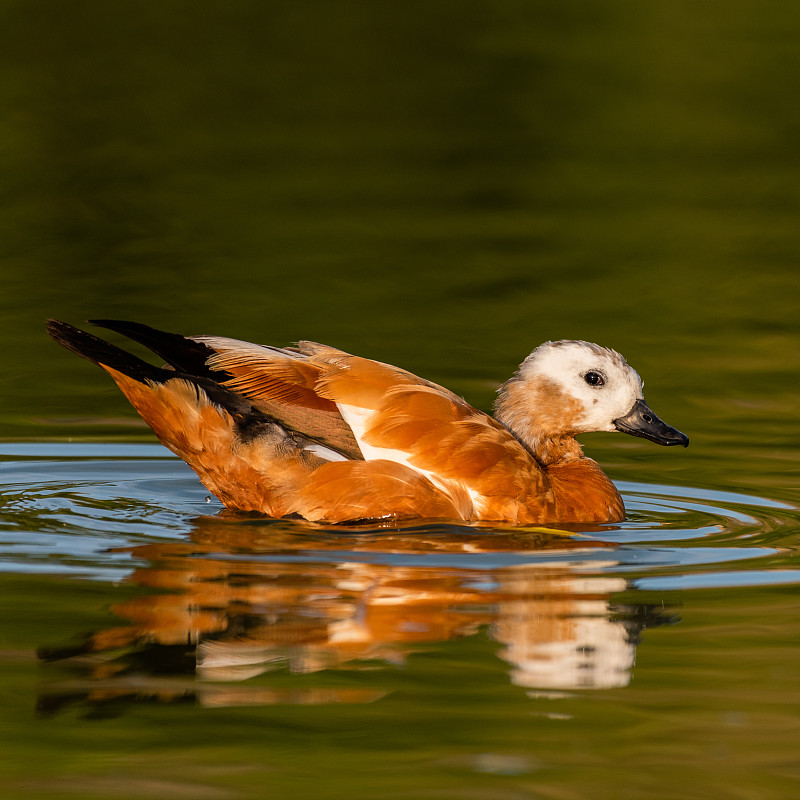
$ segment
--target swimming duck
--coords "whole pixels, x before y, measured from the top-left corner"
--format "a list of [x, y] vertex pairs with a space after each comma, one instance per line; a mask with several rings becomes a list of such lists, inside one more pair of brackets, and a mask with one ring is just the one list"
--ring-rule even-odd
[[594, 461], [584, 456], [575, 436], [588, 431], [619, 431], [664, 445], [688, 445], [688, 437], [660, 420], [643, 400], [641, 379], [618, 352], [588, 342], [569, 340], [548, 342], [536, 348], [498, 391], [494, 419], [448, 390], [396, 367], [306, 340], [285, 349], [214, 336], [184, 337], [132, 322], [99, 319], [91, 322], [143, 344], [168, 363], [160, 368], [67, 323], [50, 320], [48, 332], [61, 345], [105, 369], [163, 444], [187, 462], [203, 483], [226, 507], [330, 524], [381, 519], [433, 518], [525, 524], [618, 522], [624, 518], [624, 506], [617, 489]]

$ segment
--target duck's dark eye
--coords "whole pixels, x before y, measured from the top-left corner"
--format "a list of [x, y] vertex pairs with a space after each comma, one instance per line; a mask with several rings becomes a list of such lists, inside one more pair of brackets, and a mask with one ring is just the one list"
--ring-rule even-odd
[[599, 387], [604, 385], [605, 381], [602, 375], [594, 371], [589, 371], [584, 376], [584, 381], [591, 386], [595, 387]]

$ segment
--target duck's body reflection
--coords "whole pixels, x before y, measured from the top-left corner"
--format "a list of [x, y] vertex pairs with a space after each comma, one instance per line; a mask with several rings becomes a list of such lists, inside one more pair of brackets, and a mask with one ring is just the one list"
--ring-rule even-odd
[[127, 579], [145, 591], [113, 608], [127, 624], [91, 633], [80, 645], [41, 649], [42, 658], [85, 664], [87, 675], [79, 684], [53, 686], [42, 693], [41, 707], [52, 710], [68, 698], [104, 702], [110, 699], [146, 697], [167, 700], [190, 695], [207, 704], [294, 702], [365, 702], [381, 696], [382, 690], [280, 688], [240, 683], [274, 669], [305, 674], [327, 669], [402, 664], [410, 653], [434, 644], [486, 631], [499, 645], [497, 654], [508, 663], [511, 683], [530, 689], [609, 688], [628, 684], [639, 634], [643, 628], [670, 621], [659, 608], [613, 604], [613, 596], [627, 588], [624, 579], [594, 574], [603, 564], [599, 541], [515, 529], [507, 533], [440, 526], [397, 532], [333, 532], [285, 523], [216, 518], [199, 519], [190, 541], [154, 543], [137, 547], [132, 552], [141, 565]]

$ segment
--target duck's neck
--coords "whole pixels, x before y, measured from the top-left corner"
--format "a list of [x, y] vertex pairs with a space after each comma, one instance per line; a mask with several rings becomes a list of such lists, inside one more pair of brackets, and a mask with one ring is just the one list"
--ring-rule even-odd
[[[534, 390], [515, 376], [503, 386], [495, 404], [495, 418], [512, 432], [534, 455], [542, 465], [547, 466], [566, 463], [583, 458], [583, 451], [573, 434], [564, 429], [564, 423], [574, 412], [575, 401], [565, 395], [555, 385], [539, 386]], [[535, 416], [530, 412], [535, 408]]]

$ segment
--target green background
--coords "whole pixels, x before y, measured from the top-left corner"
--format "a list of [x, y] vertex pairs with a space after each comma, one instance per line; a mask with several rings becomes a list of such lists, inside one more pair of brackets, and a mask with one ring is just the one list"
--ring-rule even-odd
[[[408, 368], [456, 390], [482, 409], [531, 348], [547, 339], [584, 338], [620, 350], [645, 379], [646, 397], [657, 413], [693, 439], [687, 452], [605, 435], [585, 437], [588, 450], [616, 479], [749, 494], [797, 505], [798, 495], [800, 328], [800, 6], [755, 0], [410, 2], [197, 2], [1, 1], [0, 16], [0, 437], [5, 443], [154, 441], [104, 375], [55, 346], [44, 334], [43, 319], [129, 318], [186, 334], [212, 333], [279, 345], [307, 337]], [[121, 590], [114, 582], [27, 575], [25, 548], [47, 529], [47, 491], [21, 488], [2, 509], [2, 529], [28, 533], [1, 589], [3, 679], [0, 746], [9, 796], [261, 797], [580, 798], [784, 798], [797, 793], [797, 594], [792, 587], [725, 588], [672, 592], [684, 621], [647, 633], [631, 687], [564, 699], [554, 720], [510, 686], [486, 636], [441, 643], [399, 667], [322, 679], [389, 690], [388, 699], [364, 706], [289, 706], [201, 711], [190, 705], [133, 704], [120, 718], [89, 721], [72, 712], [42, 720], [33, 711], [43, 668], [35, 662], [35, 647], [109, 624]], [[738, 544], [776, 548], [770, 568], [796, 565], [798, 515], [792, 510], [775, 523], [763, 518]], [[137, 518], [120, 502], [106, 502], [105, 532]], [[281, 676], [292, 687], [304, 676]]]

